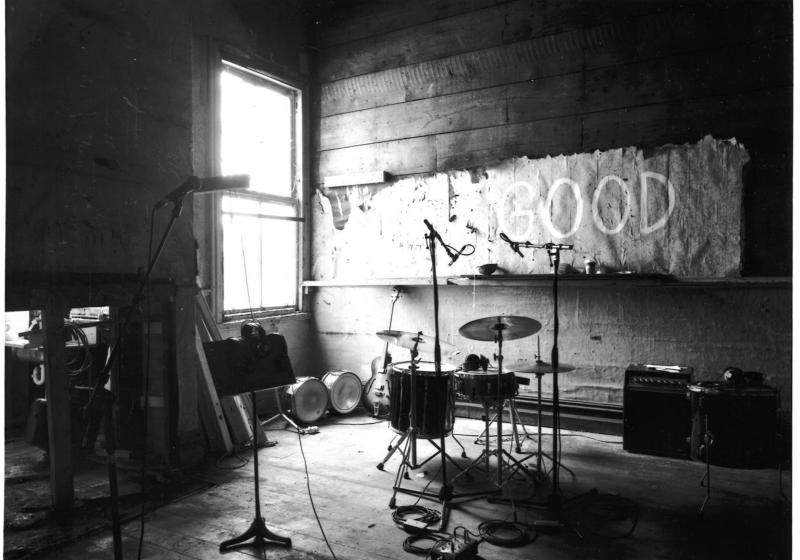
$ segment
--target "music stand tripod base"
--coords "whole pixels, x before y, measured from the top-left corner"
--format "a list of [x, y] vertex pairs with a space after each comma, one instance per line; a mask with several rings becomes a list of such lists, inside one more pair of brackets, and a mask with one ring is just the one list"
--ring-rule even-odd
[[[259, 517], [254, 520], [246, 532], [241, 535], [220, 543], [219, 550], [221, 553], [245, 546], [264, 547], [268, 542], [272, 542], [292, 548], [291, 538], [279, 536], [273, 533], [267, 528], [263, 517]], [[245, 543], [251, 539], [253, 539], [253, 543]]]
[[[261, 514], [259, 483], [258, 445], [252, 445], [253, 453], [254, 498], [256, 511], [254, 519], [247, 531], [236, 537], [222, 542], [218, 548], [221, 553], [240, 547], [249, 546], [262, 547], [269, 542], [280, 544], [291, 548], [292, 544], [290, 538], [277, 535], [271, 532], [266, 526], [265, 521]], [[253, 430], [258, 424], [258, 418], [255, 403], [255, 391], [251, 391], [250, 395], [253, 403], [252, 413]], [[252, 543], [248, 543], [249, 539], [253, 539]]]

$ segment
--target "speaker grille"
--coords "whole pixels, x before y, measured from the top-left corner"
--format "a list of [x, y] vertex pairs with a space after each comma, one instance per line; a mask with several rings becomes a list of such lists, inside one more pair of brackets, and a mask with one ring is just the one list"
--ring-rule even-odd
[[680, 458], [688, 458], [692, 424], [690, 400], [687, 396], [687, 387], [691, 380], [692, 368], [682, 366], [679, 370], [667, 369], [639, 364], [630, 364], [625, 373], [623, 420], [623, 449], [630, 452]]

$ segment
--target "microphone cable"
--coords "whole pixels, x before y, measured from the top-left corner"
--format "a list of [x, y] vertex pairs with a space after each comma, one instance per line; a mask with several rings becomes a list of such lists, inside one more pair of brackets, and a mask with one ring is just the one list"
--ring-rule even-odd
[[312, 509], [314, 515], [321, 532], [324, 541], [334, 560], [338, 560], [329, 542], [322, 525], [313, 500], [313, 497], [310, 485], [310, 477], [308, 469], [308, 466], [302, 443], [302, 432], [297, 431], [299, 445], [306, 475], [306, 483], [309, 499]]

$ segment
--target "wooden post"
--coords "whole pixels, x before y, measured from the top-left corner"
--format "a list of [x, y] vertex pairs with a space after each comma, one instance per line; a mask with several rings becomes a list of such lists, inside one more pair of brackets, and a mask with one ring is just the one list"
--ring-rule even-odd
[[50, 468], [50, 481], [52, 504], [56, 513], [62, 516], [70, 511], [74, 496], [74, 476], [72, 456], [71, 421], [70, 402], [65, 369], [64, 315], [66, 309], [63, 298], [59, 294], [51, 293], [42, 312], [42, 317], [45, 345], [45, 373], [46, 377], [45, 390], [47, 410]]

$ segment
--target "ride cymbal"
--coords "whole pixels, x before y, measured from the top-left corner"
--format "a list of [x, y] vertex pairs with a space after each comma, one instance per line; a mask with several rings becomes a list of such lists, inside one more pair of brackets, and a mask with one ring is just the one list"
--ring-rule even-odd
[[538, 361], [532, 364], [530, 363], [525, 363], [515, 364], [514, 367], [508, 368], [517, 373], [529, 373], [535, 374], [560, 373], [572, 371], [576, 368], [568, 364], [559, 364], [557, 370], [550, 364], [542, 361]]
[[541, 323], [532, 318], [521, 316], [510, 316], [502, 315], [500, 316], [491, 316], [471, 321], [463, 325], [459, 329], [459, 333], [466, 338], [474, 340], [485, 341], [494, 341], [501, 331], [504, 340], [512, 340], [525, 337], [533, 334], [537, 332], [541, 329]]
[[[407, 349], [413, 349], [416, 344], [417, 351], [433, 352], [435, 347], [435, 337], [430, 336], [418, 333], [394, 330], [377, 331], [376, 335], [383, 340]], [[449, 354], [457, 350], [455, 346], [447, 342], [440, 340], [439, 344], [441, 352]]]

